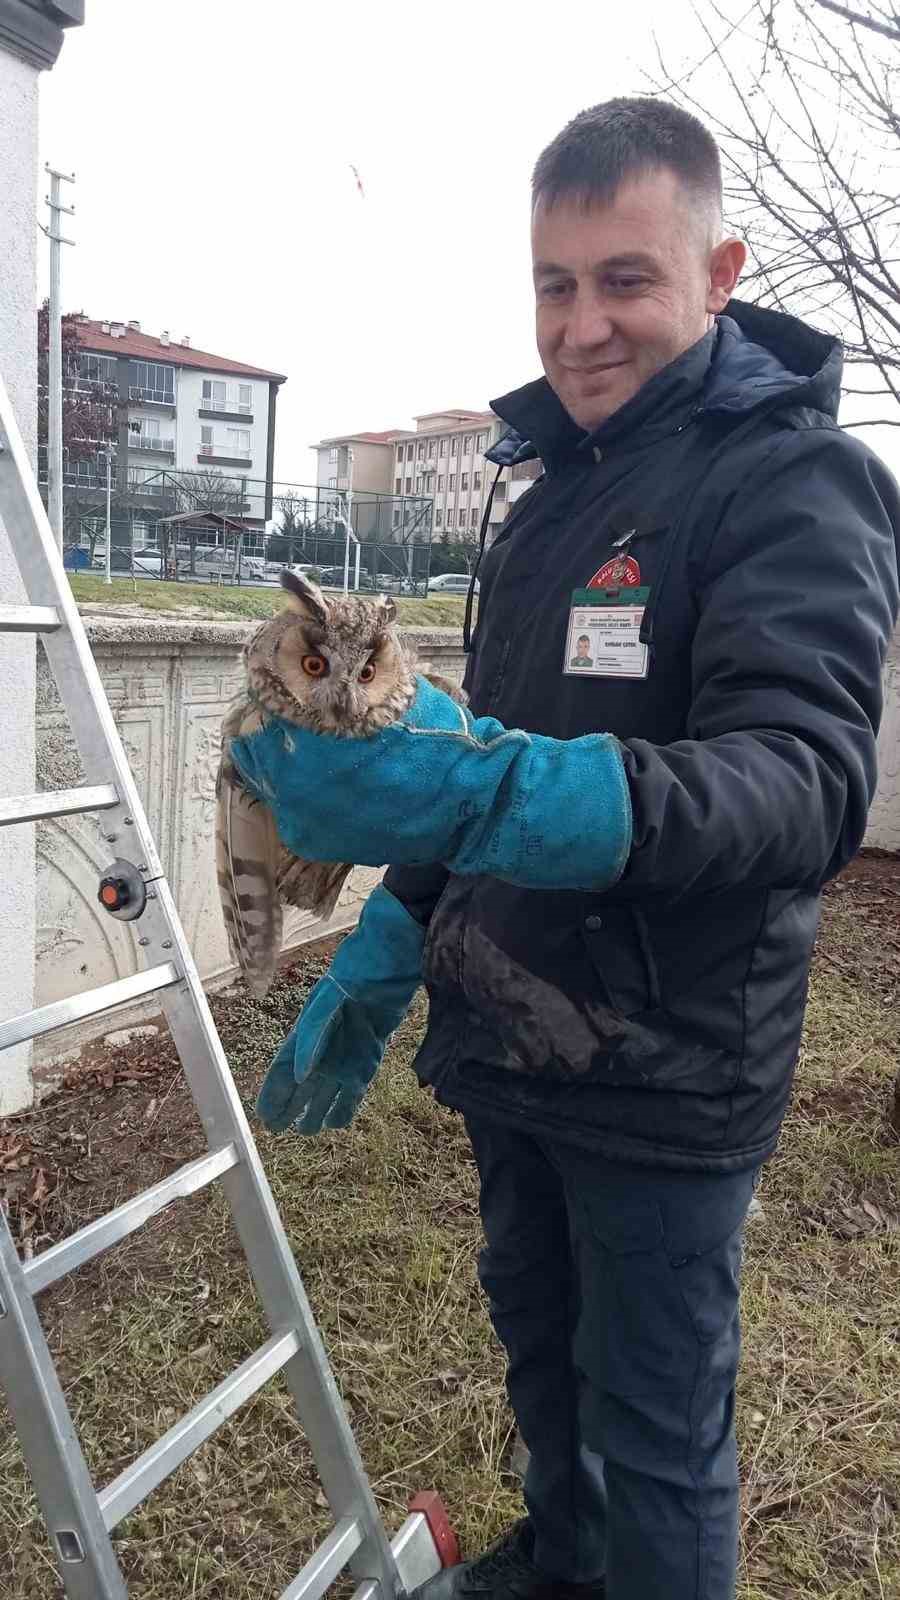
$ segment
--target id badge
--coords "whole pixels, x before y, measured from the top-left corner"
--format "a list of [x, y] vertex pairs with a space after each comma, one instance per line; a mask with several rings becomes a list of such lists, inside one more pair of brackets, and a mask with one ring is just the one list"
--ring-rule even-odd
[[640, 641], [640, 630], [650, 590], [646, 585], [606, 590], [599, 589], [578, 589], [573, 592], [567, 632], [564, 675], [615, 678], [647, 678], [649, 659], [648, 646]]

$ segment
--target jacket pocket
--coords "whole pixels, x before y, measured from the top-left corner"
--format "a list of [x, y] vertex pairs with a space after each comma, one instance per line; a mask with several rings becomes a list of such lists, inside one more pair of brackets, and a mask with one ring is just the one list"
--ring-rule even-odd
[[588, 910], [582, 921], [581, 937], [592, 967], [610, 1007], [625, 1017], [657, 1011], [661, 1003], [660, 981], [645, 914], [636, 906], [606, 906], [601, 910]]

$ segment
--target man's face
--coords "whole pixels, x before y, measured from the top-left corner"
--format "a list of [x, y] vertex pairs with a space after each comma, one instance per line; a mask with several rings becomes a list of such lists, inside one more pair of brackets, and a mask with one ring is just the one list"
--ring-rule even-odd
[[577, 641], [577, 655], [583, 659], [587, 657], [589, 652], [589, 640], [586, 638], [579, 638]]
[[623, 183], [612, 204], [584, 206], [577, 197], [561, 199], [551, 207], [539, 200], [533, 213], [532, 236], [538, 348], [547, 379], [575, 423], [590, 433], [625, 403], [654, 375], [702, 337], [729, 299], [744, 259], [744, 248], [736, 239], [712, 246], [709, 221], [698, 202], [672, 171], [662, 169]]

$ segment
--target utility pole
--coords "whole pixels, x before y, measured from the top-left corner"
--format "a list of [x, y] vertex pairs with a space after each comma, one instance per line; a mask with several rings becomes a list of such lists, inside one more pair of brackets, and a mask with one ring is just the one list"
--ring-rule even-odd
[[51, 192], [45, 199], [50, 211], [49, 226], [43, 229], [50, 242], [49, 349], [48, 468], [48, 499], [49, 519], [61, 553], [63, 546], [63, 454], [62, 431], [62, 350], [60, 282], [60, 261], [62, 244], [74, 245], [74, 241], [63, 236], [60, 231], [62, 214], [74, 215], [74, 208], [61, 204], [61, 182], [74, 183], [74, 174], [60, 173], [45, 163], [45, 170], [50, 178]]

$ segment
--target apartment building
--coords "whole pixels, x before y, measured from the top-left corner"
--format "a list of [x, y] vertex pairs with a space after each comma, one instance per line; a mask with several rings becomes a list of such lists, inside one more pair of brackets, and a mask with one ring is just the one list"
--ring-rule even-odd
[[[165, 472], [201, 474], [201, 481], [210, 482], [220, 473], [250, 528], [262, 528], [271, 511], [277, 393], [286, 376], [194, 348], [187, 336], [178, 342], [165, 331], [156, 337], [142, 332], [139, 322], [98, 322], [84, 316], [76, 322], [77, 354], [64, 377], [64, 389], [69, 392], [102, 384], [119, 414], [114, 470], [117, 492], [132, 499], [152, 501], [166, 484]], [[100, 490], [106, 481], [106, 456], [101, 452], [65, 466], [65, 488], [70, 492]]]
[[[354, 488], [367, 487], [400, 500], [410, 497], [426, 497], [432, 501], [434, 538], [454, 542], [470, 542], [477, 536], [496, 469], [484, 461], [484, 454], [506, 428], [491, 411], [450, 410], [415, 416], [415, 430], [392, 430], [382, 433], [362, 433], [323, 440], [314, 447], [318, 454], [318, 482], [339, 490], [346, 487], [347, 451], [353, 449]], [[509, 489], [504, 478], [498, 485], [493, 502], [488, 537], [493, 537], [507, 514]], [[392, 514], [395, 529], [402, 525], [402, 506], [395, 503]]]

